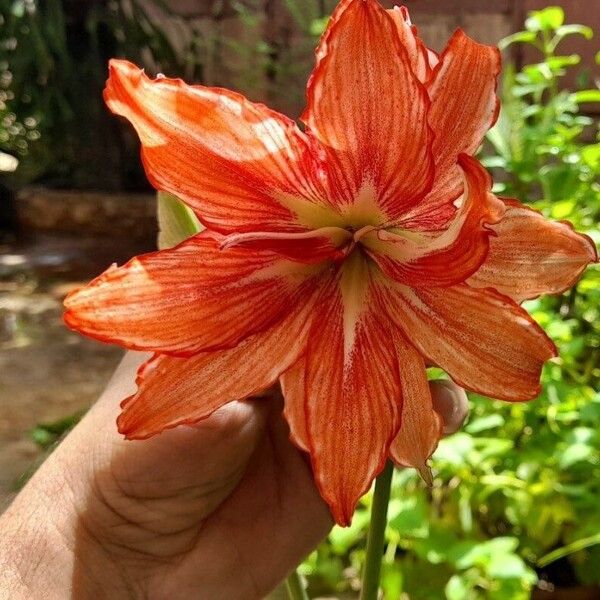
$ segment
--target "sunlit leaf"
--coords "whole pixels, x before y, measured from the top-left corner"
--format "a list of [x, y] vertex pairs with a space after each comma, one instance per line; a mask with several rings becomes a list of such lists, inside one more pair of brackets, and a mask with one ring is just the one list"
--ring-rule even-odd
[[567, 469], [579, 462], [588, 460], [593, 455], [593, 448], [586, 444], [580, 443], [576, 443], [566, 448], [561, 454], [559, 460], [559, 465], [562, 470]]
[[514, 43], [529, 43], [535, 45], [534, 43], [537, 39], [537, 34], [533, 31], [520, 31], [503, 38], [498, 45], [502, 51]]
[[593, 38], [594, 32], [590, 27], [584, 25], [578, 24], [569, 24], [567, 25], [563, 25], [557, 28], [556, 29], [554, 44], [555, 47], [564, 37], [572, 35], [581, 35], [589, 40]]
[[577, 103], [583, 103], [600, 102], [600, 89], [590, 89], [588, 90], [583, 90], [576, 92], [571, 95], [572, 100]]
[[158, 192], [157, 197], [157, 206], [159, 229], [158, 247], [162, 249], [174, 247], [186, 239], [194, 235], [200, 231], [202, 227], [196, 216], [186, 205], [173, 195], [163, 192]]
[[505, 423], [505, 419], [502, 415], [494, 413], [470, 420], [468, 424], [465, 428], [466, 432], [473, 434], [478, 433], [499, 427]]
[[561, 7], [555, 6], [551, 6], [542, 10], [530, 12], [525, 24], [528, 31], [544, 31], [555, 30], [564, 24], [564, 11]]
[[454, 575], [448, 582], [445, 588], [445, 592], [447, 600], [463, 600], [468, 597], [469, 589], [462, 577], [458, 575]]

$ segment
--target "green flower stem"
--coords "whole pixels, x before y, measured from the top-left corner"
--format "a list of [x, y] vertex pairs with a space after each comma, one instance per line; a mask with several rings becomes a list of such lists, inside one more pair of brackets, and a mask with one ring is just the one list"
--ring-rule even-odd
[[294, 570], [288, 577], [286, 581], [286, 586], [288, 594], [290, 600], [309, 600], [309, 598], [302, 581], [300, 576], [297, 570]]
[[371, 515], [361, 593], [360, 600], [377, 600], [383, 553], [385, 531], [387, 523], [387, 515], [390, 496], [393, 471], [393, 464], [388, 461], [386, 467], [376, 480]]

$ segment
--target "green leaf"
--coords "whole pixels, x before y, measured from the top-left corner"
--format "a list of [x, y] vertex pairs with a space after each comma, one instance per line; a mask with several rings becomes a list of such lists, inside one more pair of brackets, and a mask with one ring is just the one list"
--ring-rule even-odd
[[390, 502], [389, 509], [389, 527], [397, 532], [402, 537], [423, 538], [427, 536], [429, 531], [429, 524], [427, 516], [426, 505], [422, 497], [413, 496], [413, 497], [401, 499], [394, 499]]
[[385, 598], [400, 598], [403, 590], [403, 575], [402, 571], [397, 564], [384, 564], [382, 566], [381, 586], [384, 592]]
[[535, 574], [525, 563], [520, 557], [514, 554], [498, 554], [492, 556], [486, 570], [488, 575], [495, 579], [503, 579], [518, 578], [523, 580], [527, 580], [533, 583], [537, 580]]
[[511, 155], [510, 140], [506, 130], [506, 126], [503, 111], [501, 111], [499, 119], [495, 126], [490, 129], [487, 133], [487, 138], [501, 157], [508, 163], [510, 159]]
[[468, 596], [470, 588], [466, 583], [463, 578], [459, 575], [453, 575], [448, 582], [445, 588], [445, 592], [447, 600], [465, 600]]
[[21, 18], [24, 16], [25, 12], [25, 2], [22, 0], [16, 0], [12, 5], [11, 10], [11, 14], [16, 18]]
[[71, 430], [80, 420], [85, 412], [79, 412], [52, 422], [38, 424], [37, 426], [30, 431], [31, 438], [37, 445], [43, 449], [48, 448], [60, 439], [63, 435]]
[[578, 65], [581, 61], [581, 57], [575, 53], [570, 55], [554, 56], [550, 57], [546, 60], [546, 64], [554, 71], [562, 71], [564, 67]]
[[449, 558], [455, 562], [457, 568], [464, 569], [474, 566], [480, 566], [489, 564], [493, 556], [501, 554], [510, 554], [514, 552], [518, 546], [518, 539], [511, 537], [498, 537], [487, 541], [478, 543], [470, 542], [463, 542], [456, 545], [449, 554]]
[[569, 165], [561, 164], [556, 165], [547, 165], [541, 168], [539, 172], [539, 176], [542, 186], [545, 198], [553, 202], [561, 201], [569, 198], [577, 188], [579, 184], [578, 172]]
[[526, 20], [525, 25], [528, 31], [545, 31], [556, 30], [564, 24], [564, 11], [561, 7], [555, 6], [551, 6], [539, 11], [533, 11], [529, 13], [529, 16]]
[[474, 450], [474, 441], [472, 437], [465, 433], [458, 433], [450, 437], [441, 440], [434, 456], [436, 461], [444, 461], [449, 463], [456, 467], [466, 464], [468, 460], [468, 455]]
[[500, 156], [489, 156], [487, 157], [481, 157], [481, 162], [485, 167], [489, 169], [494, 168], [499, 168], [506, 169], [507, 163], [504, 157]]
[[477, 458], [480, 460], [493, 457], [499, 457], [506, 454], [508, 452], [513, 449], [514, 441], [509, 439], [500, 439], [493, 437], [476, 437], [474, 440], [476, 449], [478, 450]]
[[573, 102], [580, 103], [596, 102], [600, 102], [600, 89], [589, 89], [587, 90], [582, 90], [571, 94], [571, 98]]
[[327, 26], [330, 17], [321, 17], [323, 18], [318, 18], [312, 21], [310, 25], [310, 34], [314, 37], [318, 37], [323, 34]]
[[175, 246], [202, 230], [202, 226], [193, 212], [182, 202], [174, 196], [165, 192], [158, 192], [157, 197], [157, 206], [159, 229], [158, 245], [160, 249], [170, 248]]
[[448, 558], [449, 551], [459, 543], [454, 532], [446, 529], [438, 528], [432, 528], [428, 537], [421, 540], [417, 540], [414, 544], [414, 552], [421, 558], [428, 563], [435, 564], [446, 562]]
[[493, 414], [487, 415], [471, 420], [465, 428], [468, 433], [473, 434], [477, 433], [502, 426], [506, 422], [503, 416], [494, 412]]
[[566, 200], [553, 202], [551, 208], [551, 214], [552, 218], [557, 219], [565, 219], [572, 215], [576, 207], [576, 200], [568, 199]]
[[585, 461], [591, 457], [593, 452], [593, 447], [582, 443], [575, 443], [567, 448], [560, 454], [559, 463], [560, 468], [564, 470], [581, 461]]
[[554, 45], [555, 46], [565, 37], [572, 35], [581, 35], [589, 40], [593, 38], [594, 32], [590, 27], [584, 25], [578, 24], [569, 24], [567, 25], [563, 25], [557, 28], [555, 36]]
[[501, 50], [504, 50], [512, 44], [517, 43], [528, 43], [534, 45], [537, 39], [537, 34], [533, 31], [520, 31], [506, 37], [501, 40], [498, 45]]
[[583, 160], [588, 166], [597, 171], [600, 171], [600, 144], [595, 144], [584, 147], [581, 151], [581, 155]]
[[351, 525], [344, 528], [335, 526], [331, 531], [328, 538], [334, 553], [343, 555], [361, 539], [364, 531], [367, 529], [370, 518], [369, 512], [365, 510], [355, 512]]

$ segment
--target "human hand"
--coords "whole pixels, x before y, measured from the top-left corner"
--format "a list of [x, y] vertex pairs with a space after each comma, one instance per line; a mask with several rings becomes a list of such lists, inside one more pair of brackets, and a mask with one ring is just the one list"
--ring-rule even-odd
[[[281, 415], [282, 401], [278, 391], [250, 402], [232, 402], [195, 427], [178, 428], [142, 442], [123, 441], [114, 424], [120, 401], [134, 390], [134, 372], [145, 357], [130, 352], [124, 360], [98, 403], [53, 453], [1, 519], [0, 561], [6, 562], [0, 580], [0, 599], [6, 589], [10, 598], [154, 598], [259, 599], [268, 593], [323, 539], [333, 522], [315, 487], [307, 458], [289, 442], [287, 427]], [[466, 414], [466, 396], [453, 384], [446, 381], [431, 383], [435, 407], [444, 419], [446, 434], [461, 426]]]

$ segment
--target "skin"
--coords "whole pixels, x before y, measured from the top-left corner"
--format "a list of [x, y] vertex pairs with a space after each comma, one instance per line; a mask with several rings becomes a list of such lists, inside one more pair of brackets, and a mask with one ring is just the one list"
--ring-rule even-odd
[[[53, 452], [0, 519], [0, 598], [93, 599], [149, 598], [250, 600], [264, 598], [326, 535], [333, 522], [315, 487], [307, 457], [289, 442], [287, 427], [281, 415], [282, 399], [277, 391], [252, 401], [230, 403], [193, 428], [184, 426], [142, 442], [126, 442], [115, 429], [120, 400], [135, 390], [135, 372], [144, 355], [128, 353], [101, 398], [78, 425]], [[466, 417], [466, 395], [450, 381], [431, 382], [435, 406], [446, 422], [446, 434], [456, 430]]]

